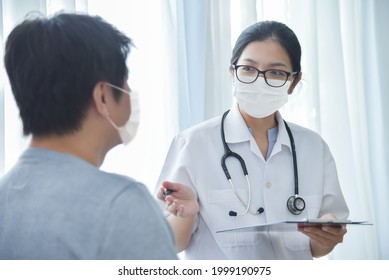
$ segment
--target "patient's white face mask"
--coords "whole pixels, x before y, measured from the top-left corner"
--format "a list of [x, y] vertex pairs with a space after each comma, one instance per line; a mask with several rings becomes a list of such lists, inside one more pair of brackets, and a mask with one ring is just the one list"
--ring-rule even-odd
[[268, 116], [272, 114], [282, 107], [288, 100], [288, 89], [290, 86], [291, 82], [287, 81], [283, 86], [278, 88], [269, 86], [265, 81], [263, 77], [258, 77], [254, 83], [248, 84], [243, 83], [238, 80], [235, 81], [234, 94], [238, 101], [239, 107], [243, 109], [246, 113], [255, 118], [263, 118]]
[[128, 94], [129, 94], [130, 98], [131, 108], [131, 114], [128, 120], [124, 125], [119, 127], [120, 126], [115, 125], [111, 119], [107, 116], [107, 119], [118, 132], [123, 144], [126, 145], [130, 143], [134, 138], [136, 135], [139, 126], [140, 116], [139, 96], [137, 92], [133, 91], [129, 92], [121, 88], [108, 83], [107, 84], [112, 87]]

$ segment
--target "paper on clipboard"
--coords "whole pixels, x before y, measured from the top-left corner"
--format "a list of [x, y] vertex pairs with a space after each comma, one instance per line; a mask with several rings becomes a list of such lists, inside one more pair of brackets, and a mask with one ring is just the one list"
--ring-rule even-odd
[[228, 232], [232, 231], [249, 232], [278, 231], [285, 231], [283, 232], [292, 231], [296, 231], [298, 225], [307, 226], [337, 226], [339, 227], [343, 225], [373, 225], [368, 221], [359, 221], [328, 219], [323, 219], [318, 218], [318, 219], [291, 220], [287, 220], [273, 223], [256, 225], [252, 226], [240, 227], [233, 228], [216, 231], [216, 233]]

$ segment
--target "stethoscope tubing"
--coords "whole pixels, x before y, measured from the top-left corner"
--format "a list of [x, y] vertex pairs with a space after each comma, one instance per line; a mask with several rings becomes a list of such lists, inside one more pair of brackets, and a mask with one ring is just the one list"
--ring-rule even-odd
[[[228, 110], [222, 115], [221, 124], [221, 137], [224, 149], [224, 153], [221, 158], [221, 166], [226, 177], [229, 182], [232, 189], [239, 200], [245, 208], [245, 212], [238, 215], [244, 215], [249, 212], [254, 215], [262, 213], [264, 211], [259, 211], [255, 212], [251, 210], [251, 187], [249, 179], [248, 174], [247, 168], [244, 159], [237, 153], [232, 151], [229, 147], [225, 139], [224, 124], [225, 119], [230, 110]], [[286, 121], [284, 121], [285, 126], [290, 140], [291, 145], [293, 162], [294, 182], [294, 196], [290, 197], [287, 202], [287, 206], [289, 210], [292, 214], [296, 215], [300, 214], [305, 207], [305, 203], [303, 199], [299, 196], [298, 177], [297, 160], [295, 144], [294, 138], [292, 133]], [[237, 159], [240, 163], [243, 173], [246, 179], [248, 185], [249, 193], [248, 203], [245, 203], [244, 201], [237, 192], [233, 184], [232, 179], [227, 166], [226, 161], [228, 157], [232, 157]], [[294, 199], [298, 198], [300, 202], [304, 203], [304, 207], [301, 209], [296, 209]], [[264, 210], [262, 207], [260, 209]]]

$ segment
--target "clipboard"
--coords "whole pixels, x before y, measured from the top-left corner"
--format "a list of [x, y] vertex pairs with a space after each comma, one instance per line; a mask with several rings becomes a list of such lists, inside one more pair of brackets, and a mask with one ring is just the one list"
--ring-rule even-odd
[[346, 220], [338, 219], [340, 220], [332, 219], [322, 219], [318, 218], [316, 219], [290, 220], [281, 221], [273, 223], [254, 225], [252, 226], [238, 227], [226, 229], [216, 231], [216, 233], [231, 232], [235, 231], [244, 232], [280, 232], [297, 231], [298, 225], [305, 226], [312, 226], [316, 227], [325, 226], [331, 226], [340, 227], [344, 225], [374, 225], [368, 221], [356, 221]]
[[316, 219], [309, 219], [298, 221], [284, 221], [280, 223], [293, 224], [295, 224], [305, 226], [330, 226], [339, 227], [345, 225], [371, 225], [373, 224], [367, 221], [356, 221], [337, 219], [322, 219], [318, 218]]

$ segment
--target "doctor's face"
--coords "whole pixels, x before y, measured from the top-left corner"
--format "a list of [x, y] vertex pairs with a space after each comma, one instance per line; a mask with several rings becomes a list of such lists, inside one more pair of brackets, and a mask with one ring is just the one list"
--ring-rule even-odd
[[[287, 72], [293, 72], [292, 64], [289, 56], [283, 46], [279, 44], [276, 40], [272, 39], [268, 39], [263, 41], [254, 41], [250, 43], [245, 47], [240, 56], [236, 64], [237, 65], [244, 65], [248, 66], [253, 67], [261, 71], [269, 70], [269, 69], [286, 71]], [[287, 80], [293, 81], [288, 91], [290, 93], [292, 92], [295, 86], [300, 79], [300, 75], [294, 79], [291, 74]], [[233, 75], [234, 82], [237, 76]]]

